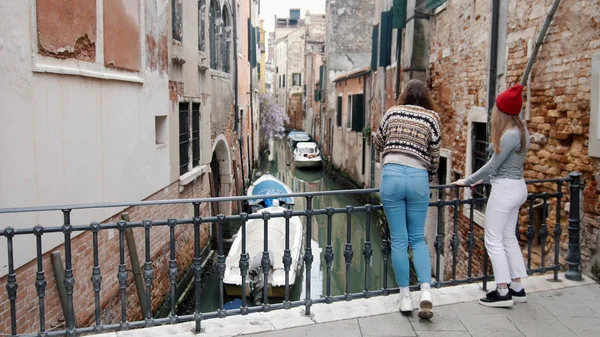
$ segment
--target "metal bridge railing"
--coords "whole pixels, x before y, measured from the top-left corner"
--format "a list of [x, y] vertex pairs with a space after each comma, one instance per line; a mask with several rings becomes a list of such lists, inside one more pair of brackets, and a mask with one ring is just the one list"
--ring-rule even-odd
[[[194, 321], [196, 332], [201, 332], [201, 320], [303, 306], [305, 315], [310, 315], [312, 304], [382, 296], [397, 292], [399, 288], [390, 288], [387, 283], [391, 250], [390, 241], [385, 237], [382, 245], [383, 275], [380, 290], [372, 290], [370, 270], [373, 251], [370, 230], [370, 217], [366, 216], [365, 235], [362, 250], [365, 268], [363, 292], [350, 293], [349, 281], [353, 276], [350, 267], [356, 249], [352, 244], [350, 235], [354, 213], [369, 213], [382, 209], [381, 205], [348, 206], [340, 208], [313, 209], [313, 199], [328, 195], [377, 193], [378, 189], [363, 189], [289, 194], [269, 197], [293, 197], [306, 199], [306, 210], [287, 210], [277, 213], [261, 213], [200, 217], [200, 204], [205, 203], [253, 199], [248, 197], [209, 198], [59, 206], [0, 209], [0, 213], [47, 212], [60, 211], [64, 217], [63, 226], [19, 229], [8, 227], [0, 229], [0, 235], [7, 240], [8, 254], [8, 270], [6, 289], [10, 303], [10, 334], [14, 336], [70, 336]], [[264, 267], [270, 265], [267, 229], [271, 218], [284, 218], [286, 226], [284, 255], [282, 260], [286, 276], [284, 303], [269, 304], [268, 287], [263, 288], [262, 306], [249, 306], [245, 287], [242, 287], [242, 306], [238, 309], [224, 310], [223, 278], [226, 267], [224, 251], [223, 228], [228, 221], [242, 221], [242, 248], [239, 263], [243, 285], [248, 275], [249, 257], [246, 251], [246, 222], [252, 219], [263, 219], [265, 228], [264, 249], [261, 262]], [[554, 271], [554, 279], [558, 280], [560, 249], [562, 188], [567, 183], [570, 189], [568, 229], [567, 279], [581, 280], [580, 263], [580, 174], [575, 172], [564, 178], [526, 181], [530, 184], [552, 183], [557, 185], [555, 193], [529, 193], [529, 225], [526, 233], [529, 256], [527, 263], [529, 274]], [[145, 306], [144, 320], [127, 322], [127, 292], [128, 278], [125, 259], [125, 233], [128, 228], [144, 228], [145, 262], [142, 266], [145, 288], [145, 303], [152, 303], [151, 290], [154, 275], [150, 251], [150, 239], [153, 227], [169, 227], [170, 247], [168, 264], [171, 298], [171, 314], [165, 318], [152, 318], [151, 305]], [[454, 199], [432, 201], [429, 207], [436, 207], [440, 215], [447, 206], [453, 209], [453, 224], [450, 245], [452, 249], [451, 280], [434, 282], [434, 288], [481, 281], [485, 284], [494, 276], [488, 273], [488, 258], [484, 253], [483, 274], [473, 276], [473, 258], [476, 239], [474, 234], [473, 205], [486, 202], [485, 198], [459, 199], [459, 190], [455, 185], [431, 186], [432, 189], [455, 189]], [[37, 269], [35, 284], [38, 299], [39, 325], [35, 333], [18, 334], [17, 317], [17, 297], [19, 285], [14, 269], [13, 237], [21, 235], [34, 235], [36, 239]], [[44, 236], [50, 233], [63, 233], [65, 254], [64, 284], [67, 300], [64, 331], [46, 331], [45, 309], [46, 283], [42, 262], [42, 243]], [[194, 217], [187, 219], [146, 220], [82, 225], [71, 225], [71, 213], [76, 210], [95, 208], [167, 205], [174, 204], [193, 204]], [[71, 243], [71, 234], [78, 231], [92, 232], [93, 266], [90, 274], [78, 278], [77, 282], [89, 282], [93, 284], [95, 308], [93, 326], [75, 327], [74, 283]], [[110, 229], [118, 229], [119, 261], [116, 271], [120, 288], [121, 315], [119, 324], [103, 324], [101, 314], [101, 300], [102, 280], [109, 272], [100, 270], [98, 233]], [[175, 239], [175, 227], [192, 226], [194, 233], [194, 257], [192, 265], [195, 285], [195, 312], [191, 315], [178, 316], [175, 311], [177, 268], [177, 243]], [[218, 250], [217, 267], [220, 289], [219, 310], [208, 313], [201, 313], [201, 224], [216, 223], [218, 227]], [[556, 199], [556, 213], [554, 260], [553, 265], [545, 265], [546, 256], [543, 248], [540, 268], [531, 269], [531, 252], [534, 233], [532, 222], [533, 203], [537, 198], [543, 201], [543, 221], [540, 231], [540, 238], [544, 247], [549, 234], [545, 220], [548, 214], [548, 200]], [[289, 276], [291, 263], [290, 242], [290, 219], [294, 216], [306, 217], [304, 254], [301, 258], [304, 265], [305, 300], [290, 301]], [[311, 298], [311, 266], [315, 257], [311, 248], [313, 218], [317, 215], [327, 215], [327, 239], [323, 256], [326, 266], [325, 295], [320, 298]], [[332, 218], [338, 214], [345, 214], [347, 235], [343, 255], [345, 266], [345, 294], [333, 296], [331, 292], [332, 270], [335, 257], [332, 246]], [[457, 278], [457, 255], [460, 244], [459, 228], [459, 206], [470, 204], [469, 230], [466, 240], [468, 250], [468, 270], [465, 278]], [[438, 215], [438, 227], [435, 245], [437, 276], [440, 271], [440, 257], [443, 251], [442, 217]], [[517, 223], [515, 234], [519, 234]]]

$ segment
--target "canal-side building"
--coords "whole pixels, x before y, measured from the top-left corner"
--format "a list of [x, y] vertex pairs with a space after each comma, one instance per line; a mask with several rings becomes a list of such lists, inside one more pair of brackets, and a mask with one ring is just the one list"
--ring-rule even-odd
[[[0, 127], [4, 145], [0, 150], [4, 161], [0, 181], [0, 208], [224, 196], [241, 193], [242, 180], [248, 171], [242, 171], [238, 134], [244, 136], [251, 132], [236, 125], [235, 92], [237, 77], [234, 59], [234, 9], [230, 1], [212, 0], [188, 1], [63, 1], [12, 2], [2, 10], [0, 66], [4, 123]], [[18, 288], [17, 324], [19, 333], [35, 331], [39, 325], [34, 236], [17, 236], [14, 240], [14, 265]], [[76, 323], [80, 326], [91, 326], [94, 318], [94, 286], [89, 278], [93, 265], [91, 231], [71, 233], [73, 273], [77, 276], [73, 291]], [[116, 274], [119, 263], [119, 232], [111, 229], [98, 232], [99, 267], [103, 272], [101, 304], [103, 324], [120, 321], [119, 283]], [[89, 225], [92, 221], [116, 223], [126, 211], [128, 220], [190, 218], [194, 215], [192, 205], [118, 207], [71, 211], [70, 222], [75, 225]], [[46, 326], [48, 330], [65, 324], [51, 254], [58, 251], [65, 264], [64, 234], [43, 234], [43, 269], [45, 277]], [[152, 227], [152, 249], [153, 273], [151, 310], [155, 311], [163, 304], [169, 289], [169, 228]], [[29, 228], [36, 225], [55, 226], [65, 222], [62, 212], [0, 214], [0, 227]], [[188, 271], [193, 257], [194, 232], [179, 226], [176, 230], [178, 280]], [[127, 320], [138, 320], [142, 316], [134, 282], [127, 282]], [[219, 213], [231, 214], [233, 205], [222, 202], [211, 207], [207, 202], [200, 207], [201, 217]], [[209, 225], [201, 225], [200, 245], [206, 253], [210, 250], [209, 239], [213, 232]], [[144, 257], [144, 230], [136, 227], [133, 231], [138, 256]], [[0, 334], [10, 334], [10, 309], [0, 312]], [[7, 284], [8, 254], [0, 254], [0, 284]], [[256, 26], [256, 15], [248, 15], [241, 21]], [[0, 295], [0, 303], [8, 303], [8, 294], [4, 290]], [[0, 240], [0, 251], [7, 252], [6, 240]], [[127, 250], [127, 270], [132, 270], [129, 257]], [[252, 1], [252, 7], [256, 14], [257, 1]]]
[[367, 125], [365, 119], [369, 106], [367, 98], [371, 93], [368, 86], [370, 82], [370, 68], [368, 67], [341, 75], [333, 80], [335, 91], [335, 113], [332, 137], [330, 139], [330, 145], [335, 149], [338, 147], [350, 151], [354, 154], [349, 157], [348, 152], [334, 150], [330, 155], [330, 160], [333, 165], [343, 171], [357, 182], [361, 184], [366, 184], [368, 160], [367, 144], [370, 140], [365, 137], [365, 126]]
[[317, 142], [321, 142], [322, 137], [321, 132], [321, 121], [322, 117], [321, 112], [320, 88], [321, 72], [323, 63], [325, 44], [325, 15], [321, 14], [313, 14], [307, 11], [305, 18], [305, 51], [304, 80], [303, 89], [304, 93], [303, 104], [303, 114], [302, 129], [308, 132]]
[[[324, 155], [328, 161], [332, 162], [333, 151], [338, 151], [342, 153], [355, 153], [358, 149], [344, 147], [333, 149], [336, 132], [342, 132], [342, 126], [337, 126], [336, 116], [337, 96], [335, 79], [347, 73], [368, 67], [371, 59], [371, 50], [372, 30], [376, 7], [376, 0], [357, 1], [349, 0], [327, 1], [326, 8], [325, 58], [323, 87], [321, 93], [325, 98], [324, 114], [322, 118], [323, 124], [323, 139], [321, 143]], [[360, 164], [360, 157], [351, 156]]]

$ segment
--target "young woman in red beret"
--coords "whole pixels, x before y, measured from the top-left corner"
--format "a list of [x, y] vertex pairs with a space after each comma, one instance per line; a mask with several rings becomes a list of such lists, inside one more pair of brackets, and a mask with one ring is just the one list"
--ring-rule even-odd
[[523, 174], [523, 167], [526, 155], [529, 148], [529, 134], [524, 122], [519, 117], [522, 105], [522, 85], [516, 85], [503, 92], [497, 97], [495, 106], [492, 112], [491, 129], [491, 142], [490, 147], [493, 154], [490, 160], [480, 169], [465, 179], [456, 180], [453, 184], [461, 186], [473, 187], [483, 182], [491, 182], [492, 188], [486, 207], [484, 228], [485, 236], [485, 245], [493, 267], [497, 288], [489, 293], [478, 302], [482, 305], [492, 307], [510, 307], [516, 302], [526, 302], [526, 295], [520, 279], [528, 276], [521, 250], [515, 234], [515, 228], [520, 207], [527, 199], [527, 189]]

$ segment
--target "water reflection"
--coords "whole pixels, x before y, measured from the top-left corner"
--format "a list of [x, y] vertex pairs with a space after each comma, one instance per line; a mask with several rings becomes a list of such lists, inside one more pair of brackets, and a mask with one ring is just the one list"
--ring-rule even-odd
[[[287, 142], [283, 139], [275, 139], [270, 145], [271, 152], [261, 157], [261, 172], [269, 172], [286, 184], [295, 192], [311, 192], [344, 189], [340, 185], [325, 174], [321, 170], [301, 169], [294, 167], [292, 150]], [[350, 265], [350, 292], [360, 292], [365, 289], [364, 276], [367, 271], [370, 276], [370, 290], [381, 289], [383, 283], [382, 240], [378, 230], [375, 225], [375, 217], [371, 214], [371, 237], [373, 254], [369, 266], [365, 266], [363, 251], [365, 237], [366, 213], [357, 213], [352, 215], [350, 235], [354, 256]], [[319, 215], [314, 218], [312, 227], [313, 251], [314, 258], [312, 275], [311, 298], [317, 298], [325, 295], [326, 283], [326, 265], [324, 259], [325, 247], [327, 243], [327, 215]], [[344, 294], [346, 289], [346, 268], [344, 254], [347, 232], [347, 214], [335, 214], [332, 220], [332, 246], [334, 253], [334, 261], [332, 269], [331, 291], [333, 296]], [[320, 209], [328, 207], [344, 207], [348, 205], [357, 206], [361, 204], [352, 194], [317, 197], [313, 198], [313, 209]], [[388, 287], [396, 287], [390, 262], [388, 274]], [[296, 287], [302, 283], [302, 292], [296, 290], [293, 295], [298, 296], [295, 300], [304, 298], [304, 277], [302, 282], [297, 282]], [[305, 198], [296, 198], [296, 204], [295, 209], [305, 209], [306, 203]], [[315, 288], [315, 284], [319, 284], [321, 288]]]

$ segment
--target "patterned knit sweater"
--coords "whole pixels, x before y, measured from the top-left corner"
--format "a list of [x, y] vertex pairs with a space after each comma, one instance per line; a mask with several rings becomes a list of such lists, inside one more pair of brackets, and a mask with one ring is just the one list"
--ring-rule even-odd
[[440, 146], [441, 139], [440, 120], [438, 114], [435, 112], [421, 107], [409, 105], [402, 106], [395, 106], [388, 109], [374, 138], [374, 146], [377, 151], [382, 152], [383, 158], [389, 154], [400, 154], [410, 156], [420, 161], [427, 168], [430, 182], [436, 174], [439, 166]]

